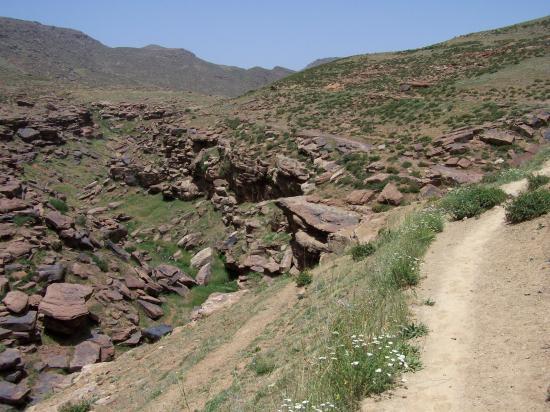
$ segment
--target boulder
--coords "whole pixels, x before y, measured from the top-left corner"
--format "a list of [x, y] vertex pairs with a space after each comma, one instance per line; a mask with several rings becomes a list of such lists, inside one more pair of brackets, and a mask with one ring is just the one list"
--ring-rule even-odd
[[227, 293], [212, 293], [202, 305], [191, 313], [191, 320], [197, 320], [209, 316], [212, 314], [228, 307], [239, 301], [242, 296], [247, 293], [247, 289], [235, 292]]
[[346, 197], [346, 201], [348, 204], [357, 205], [364, 205], [368, 203], [372, 199], [374, 195], [374, 191], [370, 190], [354, 190]]
[[44, 323], [47, 329], [64, 334], [72, 334], [87, 323], [89, 312], [86, 302], [93, 292], [92, 287], [85, 285], [66, 283], [55, 283], [48, 286], [45, 297], [40, 303], [39, 308], [39, 312], [45, 316]]
[[185, 250], [189, 250], [194, 248], [201, 244], [202, 242], [200, 233], [190, 233], [181, 238], [179, 242], [178, 240], [177, 246], [180, 247], [184, 248]]
[[[285, 198], [276, 201], [276, 205], [282, 209], [289, 218], [290, 225], [302, 225], [326, 235], [336, 232], [343, 229], [350, 228], [358, 224], [360, 220], [359, 214], [334, 206], [329, 206], [324, 204], [311, 202], [304, 196]], [[299, 219], [294, 219], [293, 215]]]
[[152, 326], [141, 331], [143, 335], [148, 341], [153, 342], [157, 341], [164, 336], [172, 332], [173, 328], [169, 325], [165, 324], [159, 324], [161, 325]]
[[11, 405], [20, 405], [26, 402], [27, 395], [31, 392], [30, 391], [25, 382], [19, 383], [18, 385], [5, 381], [0, 381], [0, 403], [3, 403]]
[[16, 349], [11, 348], [7, 348], [2, 352], [0, 354], [0, 371], [4, 371], [13, 369], [17, 366], [21, 364], [22, 360], [20, 351]]
[[10, 291], [2, 301], [9, 311], [13, 313], [18, 314], [22, 313], [27, 308], [28, 302], [28, 296], [26, 293], [19, 291]]
[[62, 282], [65, 276], [65, 266], [61, 264], [54, 264], [52, 265], [39, 265], [37, 268], [37, 273], [39, 281], [46, 281], [47, 283]]
[[210, 281], [212, 274], [212, 270], [211, 263], [206, 263], [205, 265], [201, 267], [195, 278], [196, 282], [200, 285], [204, 285], [203, 286], [207, 285]]
[[401, 203], [403, 199], [403, 195], [394, 183], [390, 182], [384, 188], [377, 198], [378, 203], [385, 203], [397, 206]]
[[425, 198], [440, 197], [442, 193], [440, 189], [435, 186], [431, 184], [427, 184], [420, 189], [420, 193], [421, 197]]
[[512, 145], [517, 135], [511, 131], [495, 129], [489, 129], [479, 136], [480, 140], [486, 143], [499, 146], [502, 145]]
[[89, 341], [84, 341], [75, 347], [74, 353], [69, 365], [69, 370], [73, 372], [81, 370], [84, 366], [96, 363], [100, 360], [100, 346], [96, 343]]
[[72, 219], [62, 214], [57, 211], [51, 211], [46, 214], [44, 218], [46, 225], [52, 229], [59, 232], [60, 231], [69, 229], [74, 223]]
[[203, 249], [193, 256], [190, 263], [191, 267], [198, 268], [200, 268], [206, 264], [212, 261], [213, 253], [213, 249], [210, 247], [208, 247]]
[[146, 315], [150, 318], [154, 320], [158, 319], [164, 315], [163, 309], [159, 306], [141, 299], [138, 299], [137, 303], [144, 311]]
[[37, 315], [37, 311], [28, 311], [25, 315], [21, 316], [12, 316], [14, 315], [0, 317], [0, 327], [7, 329], [14, 332], [30, 332], [34, 330], [36, 325]]

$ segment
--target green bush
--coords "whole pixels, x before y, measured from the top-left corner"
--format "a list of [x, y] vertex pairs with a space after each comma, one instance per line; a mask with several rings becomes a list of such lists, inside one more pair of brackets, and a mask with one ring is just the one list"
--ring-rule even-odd
[[253, 360], [250, 366], [254, 372], [258, 375], [263, 375], [271, 373], [275, 369], [275, 365], [274, 361], [265, 357], [257, 355]]
[[296, 278], [296, 284], [298, 287], [302, 287], [308, 285], [312, 282], [312, 278], [311, 274], [307, 271], [302, 271]]
[[358, 261], [362, 260], [371, 255], [375, 252], [376, 248], [375, 247], [372, 243], [366, 243], [364, 244], [360, 244], [356, 245], [351, 248], [351, 254], [354, 261]]
[[518, 223], [529, 220], [550, 212], [550, 191], [546, 189], [540, 189], [538, 190], [528, 192], [521, 194], [506, 206], [506, 219], [512, 223]]
[[68, 207], [66, 203], [63, 200], [55, 198], [50, 198], [48, 202], [53, 207], [59, 211], [59, 212], [64, 214], [68, 212]]
[[32, 216], [24, 215], [18, 215], [13, 218], [13, 221], [16, 226], [22, 226], [26, 225], [26, 224], [34, 221], [34, 219]]
[[94, 262], [99, 268], [102, 272], [108, 272], [109, 268], [108, 262], [99, 256], [95, 254], [93, 254], [92, 253], [91, 258]]
[[76, 403], [68, 402], [64, 404], [59, 408], [59, 412], [87, 412], [91, 410], [92, 404], [92, 400], [82, 400]]
[[441, 202], [441, 206], [456, 220], [477, 216], [489, 209], [503, 202], [506, 198], [506, 193], [499, 188], [478, 185], [459, 188], [447, 195]]
[[550, 181], [550, 177], [543, 175], [534, 175], [532, 174], [527, 177], [528, 183], [528, 189], [531, 190], [535, 190], [542, 186], [547, 185]]

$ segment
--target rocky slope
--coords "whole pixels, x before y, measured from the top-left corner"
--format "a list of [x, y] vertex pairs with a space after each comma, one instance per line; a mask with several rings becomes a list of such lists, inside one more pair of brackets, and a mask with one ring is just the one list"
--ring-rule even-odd
[[[244, 97], [192, 110], [173, 99], [157, 103], [136, 97], [118, 102], [82, 100], [55, 90], [47, 94], [8, 93], [0, 106], [0, 284], [2, 295], [0, 310], [0, 339], [6, 350], [0, 352], [0, 402], [20, 406], [41, 401], [51, 390], [71, 383], [77, 372], [91, 364], [116, 359], [126, 348], [157, 340], [179, 326], [197, 322], [242, 300], [252, 301], [280, 275], [295, 276], [340, 254], [349, 244], [374, 240], [389, 214], [404, 206], [439, 196], [453, 186], [480, 182], [502, 169], [523, 164], [550, 142], [547, 78], [527, 77], [513, 70], [549, 58], [540, 29], [547, 26], [548, 18], [482, 36], [491, 50], [470, 50], [471, 39], [442, 52], [438, 45], [401, 60], [394, 56], [370, 56], [329, 63], [282, 82]], [[489, 112], [447, 123], [437, 115], [427, 125], [418, 119], [434, 110], [431, 88], [466, 86], [469, 94], [478, 75], [471, 67], [486, 69], [494, 55], [511, 54], [520, 63], [502, 62], [491, 75], [512, 74], [529, 83], [529, 93], [518, 93], [500, 109], [493, 92], [476, 95], [475, 101], [484, 98]], [[337, 107], [366, 98], [364, 87], [372, 78], [357, 76], [358, 69], [381, 73], [392, 63], [392, 78], [376, 77], [386, 91], [373, 100], [373, 111], [388, 106], [365, 135], [356, 135], [353, 123], [338, 110], [311, 114], [319, 121], [313, 129], [309, 123], [297, 122], [290, 102], [301, 99], [311, 105], [322, 105], [325, 98]], [[443, 53], [431, 58], [449, 63], [428, 81], [403, 74], [418, 57], [434, 50]], [[425, 59], [421, 67], [433, 73], [434, 59]], [[455, 116], [462, 111], [451, 102], [446, 116]], [[195, 342], [192, 346], [200, 357], [202, 348]], [[414, 102], [409, 114], [400, 109]], [[494, 82], [493, 77], [480, 79], [482, 84]], [[455, 99], [455, 91], [447, 90], [449, 100]], [[247, 338], [248, 346], [255, 338], [243, 331]], [[232, 357], [241, 349], [236, 342]], [[317, 92], [321, 84], [327, 94]], [[243, 290], [254, 291], [248, 298]], [[196, 404], [204, 405], [204, 395]]]
[[0, 17], [0, 67], [7, 72], [25, 78], [29, 76], [66, 83], [85, 84], [92, 86], [154, 86], [176, 90], [184, 90], [217, 95], [234, 96], [265, 85], [288, 75], [293, 71], [280, 67], [270, 70], [257, 67], [247, 69], [213, 64], [199, 58], [189, 51], [182, 49], [171, 49], [153, 45], [140, 48], [121, 47], [111, 48], [104, 45], [81, 32], [69, 29], [43, 25], [39, 23]]

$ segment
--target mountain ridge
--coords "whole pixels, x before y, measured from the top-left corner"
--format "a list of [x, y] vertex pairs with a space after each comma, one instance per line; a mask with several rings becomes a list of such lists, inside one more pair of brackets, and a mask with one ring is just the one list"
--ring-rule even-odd
[[271, 69], [256, 67], [246, 69], [233, 66], [215, 64], [199, 58], [194, 53], [183, 48], [169, 48], [152, 44], [140, 48], [128, 47], [109, 47], [97, 40], [78, 30], [45, 25], [37, 22], [0, 17], [0, 68], [11, 71], [22, 77], [37, 77], [64, 82], [81, 83], [91, 86], [108, 86], [113, 85], [136, 86], [151, 86], [209, 94], [228, 96], [235, 96], [270, 83], [294, 72], [278, 66]]

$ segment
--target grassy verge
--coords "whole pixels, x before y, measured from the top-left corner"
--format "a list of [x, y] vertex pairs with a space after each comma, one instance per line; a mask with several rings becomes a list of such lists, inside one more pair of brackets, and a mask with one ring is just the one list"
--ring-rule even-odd
[[511, 223], [519, 223], [536, 218], [550, 212], [550, 191], [542, 188], [535, 190], [526, 192], [521, 194], [510, 202], [506, 207], [506, 218]]
[[[418, 282], [420, 261], [434, 237], [443, 227], [443, 218], [440, 212], [434, 209], [427, 209], [414, 213], [406, 218], [399, 228], [384, 233], [377, 243], [376, 251], [366, 260], [362, 275], [360, 291], [345, 306], [339, 305], [337, 311], [333, 306], [330, 318], [326, 320], [328, 333], [322, 339], [318, 350], [312, 359], [306, 359], [304, 378], [301, 382], [287, 381], [282, 403], [276, 406], [282, 410], [328, 410], [334, 407], [338, 410], [354, 410], [361, 399], [370, 394], [382, 392], [392, 385], [402, 371], [418, 368], [420, 363], [416, 349], [409, 343], [409, 313], [403, 288]], [[287, 390], [292, 387], [297, 390]]]
[[443, 209], [449, 213], [454, 220], [459, 220], [476, 216], [493, 207], [505, 201], [507, 196], [502, 189], [495, 187], [479, 185], [474, 185], [459, 188], [454, 190], [443, 199], [440, 204]]

